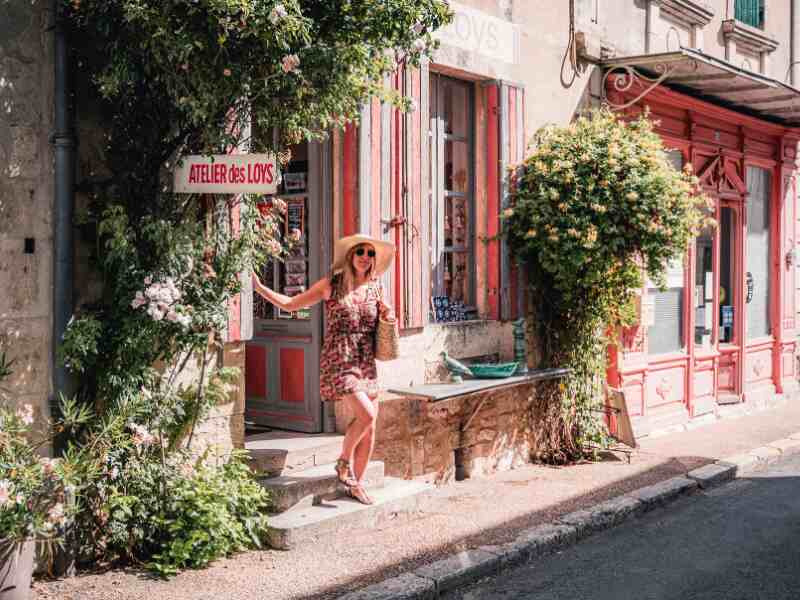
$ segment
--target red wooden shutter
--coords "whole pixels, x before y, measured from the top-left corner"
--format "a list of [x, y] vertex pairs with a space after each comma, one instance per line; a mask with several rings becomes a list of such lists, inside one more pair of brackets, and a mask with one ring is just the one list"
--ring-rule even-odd
[[[424, 62], [420, 69], [411, 68], [402, 63], [388, 83], [412, 101], [413, 109], [406, 113], [387, 105], [381, 107], [379, 116], [374, 109], [370, 118], [380, 117], [380, 138], [372, 140], [372, 157], [380, 157], [380, 165], [372, 164], [371, 177], [381, 177], [380, 198], [373, 198], [372, 202], [379, 202], [381, 221], [380, 236], [391, 239], [396, 244], [397, 252], [391, 286], [395, 309], [403, 329], [421, 328], [427, 322], [430, 278], [430, 263], [428, 249], [429, 226], [427, 205], [428, 185], [428, 128], [429, 124], [428, 65]], [[373, 124], [373, 132], [379, 129]]]

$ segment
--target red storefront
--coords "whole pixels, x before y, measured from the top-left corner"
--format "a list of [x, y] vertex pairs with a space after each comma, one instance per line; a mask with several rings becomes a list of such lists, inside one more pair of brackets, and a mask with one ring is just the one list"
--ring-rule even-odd
[[642, 292], [640, 325], [623, 331], [621, 348], [611, 350], [610, 385], [623, 389], [635, 431], [640, 434], [719, 412], [723, 405], [742, 404], [761, 406], [796, 389], [796, 185], [797, 147], [800, 131], [794, 126], [800, 114], [799, 92], [788, 86], [692, 50], [610, 61], [604, 83], [608, 104], [633, 118], [647, 108], [677, 168], [690, 163], [704, 191], [713, 201], [717, 227], [703, 231], [691, 246], [684, 260], [669, 265], [666, 291], [647, 285]]
[[[386, 388], [427, 382], [432, 363], [440, 364], [439, 351], [446, 350], [458, 358], [511, 356], [511, 321], [522, 313], [523, 289], [504, 242], [497, 239], [501, 211], [511, 203], [505, 169], [523, 159], [525, 94], [522, 86], [424, 61], [418, 69], [401, 64], [385, 84], [409, 100], [413, 108], [406, 112], [376, 98], [364, 105], [359, 123], [334, 132], [325, 142], [295, 146], [278, 195], [288, 204], [286, 230], [300, 228], [304, 241], [285, 262], [266, 265], [260, 277], [270, 286], [291, 295], [328, 273], [333, 239], [359, 232], [392, 241], [398, 249], [393, 266], [382, 281], [400, 320], [402, 359], [382, 366], [381, 379]], [[333, 414], [324, 414], [319, 395], [319, 355], [323, 330], [321, 305], [289, 315], [255, 298], [253, 339], [246, 344], [246, 417], [259, 425], [313, 433], [333, 429]], [[446, 322], [437, 315], [434, 299], [445, 297], [463, 313]], [[469, 344], [452, 341], [469, 338]]]

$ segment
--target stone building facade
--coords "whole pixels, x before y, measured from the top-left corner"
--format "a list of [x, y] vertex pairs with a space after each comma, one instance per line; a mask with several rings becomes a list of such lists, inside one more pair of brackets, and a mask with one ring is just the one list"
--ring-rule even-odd
[[[366, 103], [360, 124], [332, 134], [328, 142], [295, 148], [290, 188], [281, 189], [306, 232], [306, 264], [288, 280], [279, 266], [268, 273], [276, 287], [302, 287], [327, 273], [334, 238], [361, 231], [396, 242], [399, 251], [395, 267], [383, 282], [402, 321], [401, 360], [378, 367], [386, 392], [383, 403], [387, 455], [396, 456], [397, 470], [446, 472], [453, 448], [434, 459], [438, 443], [427, 443], [431, 456], [421, 459], [410, 450], [411, 436], [439, 430], [431, 424], [445, 416], [432, 406], [425, 410], [431, 425], [410, 422], [419, 416], [404, 397], [387, 391], [441, 380], [441, 351], [463, 360], [503, 360], [512, 358], [511, 320], [525, 312], [524, 284], [501, 242], [493, 239], [499, 228], [498, 216], [509, 200], [504, 171], [524, 157], [527, 139], [545, 123], [567, 123], [580, 111], [606, 98], [608, 68], [616, 59], [672, 53], [688, 47], [726, 68], [800, 87], [800, 1], [744, 0], [464, 0], [451, 2], [456, 21], [440, 34], [442, 47], [421, 70], [402, 70], [386, 83], [414, 99], [418, 110], [404, 115], [376, 101]], [[7, 33], [0, 41], [0, 157], [0, 338], [16, 363], [14, 400], [32, 402], [45, 414], [52, 389], [53, 231], [53, 55], [46, 2], [2, 3], [0, 17]], [[246, 380], [233, 403], [208, 428], [221, 440], [234, 430], [239, 440], [246, 419], [263, 425], [308, 432], [342, 429], [348, 416], [323, 409], [316, 383], [323, 322], [320, 307], [301, 315], [282, 315], [255, 302], [253, 339], [230, 350], [229, 359], [245, 366]], [[434, 299], [446, 297], [469, 319], [469, 323], [438, 314]], [[80, 141], [80, 169], [90, 168], [92, 152], [98, 151], [86, 130]], [[777, 112], [767, 115], [784, 140], [792, 140], [793, 126]], [[477, 430], [487, 444], [499, 444], [500, 425]], [[76, 249], [76, 273], [87, 282], [84, 254]], [[795, 301], [796, 290], [782, 290], [780, 311]], [[645, 413], [636, 415], [641, 434], [651, 430]], [[468, 416], [474, 399], [466, 399], [460, 420]], [[498, 425], [510, 412], [497, 407]], [[793, 325], [781, 333], [783, 340], [794, 335]], [[680, 93], [698, 99], [684, 85]], [[795, 285], [793, 275], [780, 285]], [[769, 111], [769, 99], [758, 105]]]
[[51, 392], [52, 361], [53, 265], [53, 152], [50, 140], [53, 130], [53, 63], [52, 36], [47, 31], [49, 20], [48, 3], [41, 0], [30, 2], [5, 2], [0, 5], [0, 18], [3, 34], [0, 38], [0, 350], [14, 361], [12, 378], [6, 386], [14, 392], [9, 396], [12, 403], [33, 405], [37, 415], [49, 416], [48, 398]]

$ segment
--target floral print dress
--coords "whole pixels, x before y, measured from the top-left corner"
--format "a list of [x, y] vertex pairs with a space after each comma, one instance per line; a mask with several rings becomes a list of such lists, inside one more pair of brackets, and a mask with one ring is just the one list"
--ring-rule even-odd
[[379, 392], [375, 359], [375, 338], [380, 306], [382, 302], [382, 288], [379, 281], [374, 280], [366, 284], [366, 292], [364, 298], [358, 298], [351, 294], [349, 298], [337, 298], [335, 292], [337, 282], [335, 277], [331, 284], [334, 290], [330, 299], [325, 302], [326, 327], [320, 362], [320, 387], [322, 399], [328, 401], [340, 400], [343, 396], [362, 391], [373, 397]]

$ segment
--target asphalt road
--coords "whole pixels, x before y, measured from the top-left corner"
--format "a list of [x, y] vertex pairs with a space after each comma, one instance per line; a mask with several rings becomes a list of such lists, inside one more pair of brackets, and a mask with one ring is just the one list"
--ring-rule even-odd
[[520, 599], [533, 600], [608, 600], [691, 599], [713, 600], [760, 599], [779, 600], [800, 598], [800, 458], [800, 454], [760, 472], [704, 493], [683, 499], [667, 508], [594, 536], [565, 551], [524, 565], [445, 596], [449, 600]]

